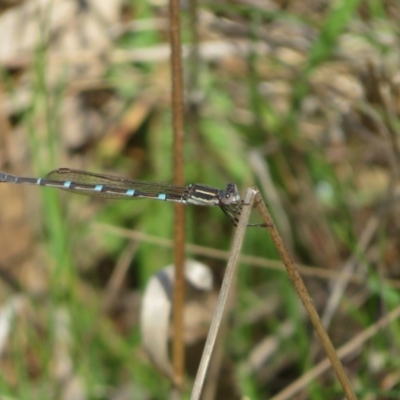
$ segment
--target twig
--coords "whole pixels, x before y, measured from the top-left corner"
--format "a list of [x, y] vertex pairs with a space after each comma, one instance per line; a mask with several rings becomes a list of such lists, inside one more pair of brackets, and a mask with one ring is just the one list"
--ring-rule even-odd
[[[361, 350], [364, 344], [380, 330], [388, 325], [392, 322], [400, 318], [400, 307], [398, 307], [383, 317], [374, 324], [359, 334], [344, 345], [339, 348], [337, 352], [339, 358], [342, 359], [349, 355], [354, 354], [356, 350]], [[311, 369], [297, 380], [293, 382], [277, 395], [269, 400], [281, 400], [292, 399], [299, 391], [303, 389], [314, 379], [321, 375], [328, 370], [331, 364], [327, 358], [326, 358]]]
[[[184, 264], [185, 250], [185, 212], [183, 204], [178, 203], [174, 204], [175, 214], [174, 252], [175, 256], [175, 281], [173, 301], [173, 328], [174, 332], [173, 339], [173, 351], [174, 383], [178, 392], [182, 392], [184, 376], [184, 351], [183, 328], [183, 312], [185, 292]], [[173, 126], [174, 142], [174, 184], [178, 186], [184, 186], [183, 161], [183, 82], [181, 49], [180, 26], [180, 5], [179, 0], [170, 0], [169, 6], [170, 18], [171, 67], [172, 95]]]
[[221, 323], [221, 321], [224, 316], [226, 302], [227, 302], [231, 285], [236, 269], [236, 267], [247, 226], [253, 202], [257, 192], [253, 189], [248, 189], [245, 198], [245, 203], [251, 205], [247, 207], [244, 207], [241, 215], [232, 245], [231, 255], [228, 262], [221, 288], [217, 306], [214, 315], [204, 349], [194, 384], [191, 396], [191, 400], [198, 400], [201, 394], [205, 378], [210, 360], [219, 330]]
[[282, 258], [288, 274], [294, 286], [302, 301], [324, 349], [341, 384], [347, 399], [355, 400], [356, 397], [333, 345], [323, 326], [302, 279], [290, 256], [266, 206], [260, 194], [256, 194], [255, 203], [265, 223], [277, 250]]
[[[140, 241], [157, 245], [162, 247], [171, 248], [173, 244], [172, 240], [147, 234], [137, 231], [133, 231], [128, 229], [100, 223], [93, 223], [93, 226], [105, 232]], [[302, 264], [298, 264], [297, 268], [302, 275], [325, 280], [341, 280], [345, 279], [340, 272]], [[281, 261], [273, 260], [255, 256], [247, 255], [241, 255], [238, 259], [242, 262], [257, 267], [266, 268], [278, 271], [285, 271], [285, 267]], [[230, 252], [221, 250], [193, 244], [186, 244], [186, 251], [190, 253], [216, 259], [227, 260]], [[359, 274], [352, 274], [348, 280], [352, 283], [360, 285], [365, 285], [366, 281], [366, 277]], [[400, 280], [385, 278], [382, 282], [387, 285], [393, 288], [400, 289]]]

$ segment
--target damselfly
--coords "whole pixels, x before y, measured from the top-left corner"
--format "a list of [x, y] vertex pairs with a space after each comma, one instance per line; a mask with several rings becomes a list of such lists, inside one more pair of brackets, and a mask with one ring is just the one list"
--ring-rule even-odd
[[[174, 186], [168, 184], [126, 179], [121, 177], [65, 168], [61, 168], [51, 172], [44, 178], [21, 177], [0, 172], [0, 182], [19, 184], [26, 184], [57, 188], [89, 196], [117, 199], [137, 199], [144, 198], [176, 202], [201, 206], [219, 206], [236, 227], [244, 203], [241, 199], [235, 183], [228, 183], [225, 189], [219, 189], [201, 184], [191, 184], [185, 187]], [[251, 224], [248, 226], [266, 226], [263, 224]]]

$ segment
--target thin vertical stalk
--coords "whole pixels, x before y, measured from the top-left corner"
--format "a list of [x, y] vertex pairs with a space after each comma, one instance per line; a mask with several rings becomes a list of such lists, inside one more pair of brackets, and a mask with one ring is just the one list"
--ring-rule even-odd
[[[174, 140], [174, 184], [180, 186], [184, 186], [183, 161], [183, 82], [180, 27], [179, 0], [170, 0], [169, 8], [170, 16], [171, 65], [172, 99], [173, 124]], [[185, 223], [184, 206], [176, 202], [175, 207], [175, 245], [174, 249], [175, 257], [175, 281], [174, 290], [173, 335], [173, 356], [174, 378], [176, 387], [180, 392], [183, 386], [184, 368], [183, 316], [183, 311], [185, 291], [184, 264]]]

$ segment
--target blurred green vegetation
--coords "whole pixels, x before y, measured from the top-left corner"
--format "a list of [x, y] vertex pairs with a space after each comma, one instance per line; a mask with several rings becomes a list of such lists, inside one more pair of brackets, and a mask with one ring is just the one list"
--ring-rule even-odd
[[[384, 278], [399, 279], [398, 231], [400, 224], [396, 205], [399, 161], [398, 140], [399, 93], [398, 82], [399, 33], [397, 25], [400, 9], [396, 1], [304, 1], [201, 4], [199, 11], [200, 45], [212, 43], [220, 46], [219, 53], [200, 57], [197, 93], [188, 93], [187, 115], [189, 123], [185, 131], [185, 181], [220, 187], [233, 180], [243, 193], [248, 186], [258, 185], [296, 262], [339, 273], [353, 259], [353, 272], [362, 278], [362, 284], [351, 282], [344, 288], [327, 331], [338, 348], [374, 323], [399, 304], [398, 286], [390, 286]], [[130, 296], [141, 292], [153, 273], [173, 261], [172, 249], [140, 241], [112, 309], [103, 310], [107, 284], [130, 239], [98, 229], [98, 223], [126, 228], [163, 238], [172, 238], [174, 220], [172, 204], [142, 200], [134, 202], [98, 200], [42, 188], [28, 187], [22, 193], [37, 197], [40, 205], [25, 220], [33, 235], [32, 263], [47, 272], [40, 295], [27, 286], [21, 290], [28, 301], [30, 312], [26, 318], [16, 318], [5, 351], [0, 387], [1, 398], [36, 399], [67, 398], [66, 389], [71, 382], [81, 388], [87, 399], [113, 399], [123, 392], [127, 399], [166, 399], [171, 388], [143, 355], [138, 324], [139, 307]], [[52, 169], [64, 166], [113, 173], [133, 179], [171, 182], [173, 165], [168, 58], [157, 58], [169, 39], [165, 25], [167, 13], [166, 5], [129, 1], [124, 10], [124, 22], [154, 21], [149, 29], [126, 29], [109, 47], [101, 82], [112, 95], [101, 107], [84, 104], [85, 91], [77, 90], [83, 115], [93, 113], [109, 123], [91, 136], [83, 139], [78, 147], [70, 146], [62, 115], [73, 85], [67, 72], [75, 67], [66, 63], [49, 85], [52, 36], [45, 24], [27, 72], [30, 101], [12, 120], [9, 140], [24, 144], [26, 157], [6, 156], [1, 168], [16, 174], [43, 176]], [[288, 277], [281, 270], [242, 264], [238, 274], [236, 304], [225, 343], [227, 358], [233, 363], [232, 373], [241, 396], [256, 399], [270, 398], [307, 372], [324, 357]], [[398, 322], [385, 327], [367, 345], [361, 344], [351, 359], [344, 360], [350, 380], [361, 397], [400, 398], [397, 369]], [[187, 207], [187, 242], [229, 251], [234, 228], [220, 209]], [[242, 253], [277, 261], [278, 257], [265, 229], [249, 227]], [[342, 397], [339, 385], [329, 371], [307, 386], [297, 398], [332, 399]], [[308, 274], [305, 280], [318, 310], [323, 314], [337, 280], [321, 278]], [[3, 67], [3, 89], [12, 100], [19, 85], [9, 68]], [[212, 268], [218, 285], [223, 277], [224, 260], [201, 256]], [[70, 353], [65, 365], [54, 365], [54, 352], [62, 342]], [[191, 38], [188, 10], [182, 10], [185, 45]], [[146, 49], [156, 58], [130, 60], [129, 52]], [[70, 383], [57, 379], [58, 368], [70, 368]], [[380, 221], [366, 244], [361, 239], [376, 218]], [[252, 357], [265, 350], [265, 362], [253, 366]], [[269, 353], [260, 345], [269, 339], [277, 342]], [[242, 46], [243, 51], [226, 50], [225, 45]], [[136, 122], [127, 130], [127, 114]], [[23, 141], [18, 136], [17, 129], [23, 129]], [[185, 59], [185, 79], [190, 62]], [[191, 380], [189, 376], [186, 394], [190, 393]], [[260, 220], [254, 211], [253, 220]]]

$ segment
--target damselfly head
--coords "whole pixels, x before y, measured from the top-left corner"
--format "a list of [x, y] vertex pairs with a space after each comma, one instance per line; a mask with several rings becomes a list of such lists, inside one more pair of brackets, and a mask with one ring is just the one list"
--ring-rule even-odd
[[241, 202], [241, 200], [236, 184], [232, 183], [228, 183], [225, 190], [221, 190], [220, 196], [220, 200], [222, 204], [226, 205], [237, 204]]

